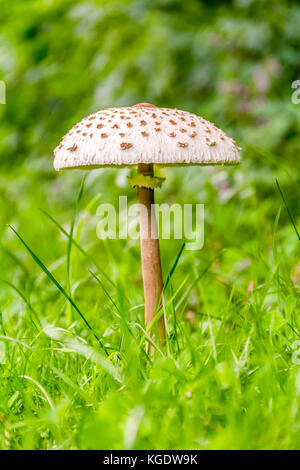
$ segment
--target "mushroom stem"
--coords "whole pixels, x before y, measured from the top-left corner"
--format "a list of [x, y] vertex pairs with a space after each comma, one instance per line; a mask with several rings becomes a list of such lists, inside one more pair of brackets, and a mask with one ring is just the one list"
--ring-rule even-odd
[[[145, 310], [145, 320], [147, 328], [156, 314], [162, 307], [162, 297], [163, 285], [161, 265], [159, 243], [157, 225], [153, 204], [154, 204], [154, 190], [142, 187], [138, 187], [139, 216], [140, 220], [140, 239], [141, 251], [142, 271], [144, 288]], [[165, 340], [165, 324], [163, 315], [158, 319], [157, 326], [158, 333], [162, 345]], [[153, 177], [153, 164], [138, 164], [138, 173]]]

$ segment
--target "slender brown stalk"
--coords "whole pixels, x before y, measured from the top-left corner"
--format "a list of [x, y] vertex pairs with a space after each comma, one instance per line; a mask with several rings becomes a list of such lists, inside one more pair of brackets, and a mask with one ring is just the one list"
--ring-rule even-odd
[[[145, 322], [147, 327], [151, 323], [155, 315], [161, 307], [163, 285], [161, 265], [159, 243], [156, 220], [154, 210], [152, 211], [152, 204], [154, 204], [154, 190], [142, 187], [138, 187], [138, 203], [141, 204], [139, 213], [140, 221], [140, 239], [141, 249], [142, 271], [144, 288], [145, 308]], [[157, 322], [157, 326], [159, 337], [162, 344], [165, 340], [165, 324], [163, 314]], [[149, 176], [153, 176], [153, 164], [138, 164], [138, 173]], [[151, 216], [153, 212], [153, 218]]]

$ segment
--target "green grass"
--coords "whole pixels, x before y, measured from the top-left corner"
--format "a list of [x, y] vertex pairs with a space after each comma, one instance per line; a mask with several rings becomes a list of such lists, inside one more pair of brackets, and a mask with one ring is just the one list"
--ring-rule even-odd
[[157, 195], [157, 202], [205, 203], [205, 245], [199, 252], [182, 250], [182, 240], [162, 240], [161, 247], [164, 276], [167, 281], [164, 293], [164, 309], [168, 330], [166, 349], [157, 349], [152, 359], [146, 354], [143, 315], [143, 295], [138, 242], [129, 240], [98, 240], [96, 236], [96, 209], [99, 202], [116, 202], [119, 195], [127, 194], [131, 202], [135, 202], [136, 194], [126, 183], [126, 171], [109, 170], [89, 172], [82, 192], [82, 173], [53, 174], [50, 161], [42, 169], [34, 163], [21, 165], [19, 169], [1, 176], [1, 189], [0, 328], [0, 449], [300, 449], [300, 371], [297, 354], [300, 337], [300, 278], [297, 201], [299, 196], [294, 178], [268, 154], [269, 161], [254, 171], [253, 161], [232, 169], [170, 169], [165, 171], [166, 181]]

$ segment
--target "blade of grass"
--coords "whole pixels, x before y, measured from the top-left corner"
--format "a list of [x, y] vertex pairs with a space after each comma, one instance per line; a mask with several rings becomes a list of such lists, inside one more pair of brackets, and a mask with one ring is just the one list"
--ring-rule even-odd
[[[108, 298], [114, 307], [118, 312], [120, 314], [120, 311], [118, 307], [105, 287], [102, 282], [97, 275], [90, 270], [89, 271], [94, 279], [99, 283], [105, 294]], [[119, 319], [120, 317], [120, 315], [118, 315]]]
[[61, 285], [54, 277], [38, 257], [31, 249], [26, 243], [23, 239], [13, 227], [9, 225], [10, 228], [15, 234], [29, 253], [38, 266], [42, 269], [51, 281], [70, 303], [79, 315], [87, 327], [92, 333], [95, 338], [103, 349], [108, 354], [106, 349], [102, 341], [96, 333], [90, 324], [80, 310], [73, 300]]
[[[207, 273], [214, 262], [225, 250], [223, 249], [216, 254], [206, 266], [203, 270], [200, 275], [195, 278], [188, 289], [186, 291], [183, 296], [180, 300], [177, 305], [177, 309], [178, 309], [180, 305], [184, 302], [184, 300], [188, 299], [190, 293], [194, 287], [205, 275]], [[186, 302], [185, 301], [183, 311], [188, 303]]]
[[[98, 272], [102, 274], [111, 285], [116, 288], [115, 284], [110, 278], [95, 262], [92, 258], [81, 246], [78, 242], [71, 237], [71, 240], [74, 245], [86, 259], [90, 262], [97, 268]], [[40, 208], [40, 210], [50, 221], [54, 223], [61, 232], [69, 239], [70, 239], [70, 235], [53, 217], [44, 210]]]
[[[162, 294], [164, 293], [170, 281], [179, 261], [185, 247], [185, 243], [184, 241], [179, 251], [171, 268], [168, 274], [165, 282], [163, 288]], [[176, 319], [175, 302], [174, 304], [173, 288], [171, 284], [170, 285], [171, 295], [172, 313], [174, 324], [174, 332], [176, 340], [177, 345], [177, 349], [179, 352], [179, 344], [177, 340], [177, 330], [176, 325], [177, 327]]]
[[283, 163], [283, 159], [279, 158], [279, 156], [269, 150], [259, 147], [244, 141], [238, 140], [237, 141], [238, 145], [245, 149], [247, 148], [254, 152], [254, 153], [258, 154], [262, 156], [271, 164], [280, 168], [291, 178], [293, 176], [288, 167], [288, 166]]
[[52, 408], [53, 410], [54, 406], [54, 405], [50, 397], [44, 388], [41, 384], [31, 377], [24, 375], [19, 377], [22, 379], [25, 379], [30, 381], [34, 383], [39, 389], [43, 394], [45, 397], [51, 409]]
[[[148, 343], [152, 346], [160, 353], [163, 358], [164, 356], [164, 354], [163, 353], [144, 329], [140, 324], [135, 322], [136, 323], [132, 323], [141, 330], [144, 336], [141, 340], [139, 346], [142, 350], [142, 345], [145, 339], [146, 339]], [[149, 355], [147, 353], [147, 356], [151, 363], [151, 359]]]
[[[5, 284], [11, 288], [17, 293], [27, 306], [32, 314], [35, 316], [36, 320], [40, 326], [39, 316], [38, 318], [37, 312], [33, 309], [33, 308], [30, 303], [22, 292], [15, 286], [11, 283], [9, 281], [0, 279], [0, 283], [1, 283]], [[39, 329], [36, 324], [32, 318], [30, 318], [30, 319], [37, 330], [39, 331]]]
[[[94, 279], [98, 282], [106, 295], [109, 299], [112, 304], [116, 309], [118, 313], [115, 313], [116, 316], [120, 319], [122, 318], [120, 310], [105, 287], [99, 278], [91, 271], [89, 271]], [[132, 337], [136, 340], [135, 336], [132, 330], [127, 322], [125, 322], [128, 330]], [[144, 350], [143, 348], [142, 351], [148, 358], [148, 356]]]
[[170, 293], [172, 301], [171, 304], [172, 315], [173, 319], [174, 333], [174, 338], [176, 345], [177, 353], [181, 352], [180, 351], [179, 343], [177, 333], [177, 320], [175, 311], [174, 298], [174, 293], [172, 283], [170, 280]]
[[57, 376], [82, 397], [85, 401], [90, 400], [91, 400], [91, 397], [67, 376], [61, 371], [57, 368], [51, 364], [47, 363], [47, 365], [54, 373]]
[[168, 274], [165, 282], [163, 288], [163, 292], [164, 292], [170, 280], [173, 275], [179, 261], [185, 247], [185, 243], [184, 241], [180, 249], [172, 266]]
[[282, 191], [278, 181], [277, 178], [275, 178], [276, 184], [281, 197], [283, 201], [290, 219], [295, 231], [298, 238], [299, 241], [300, 239], [300, 235], [298, 231], [293, 217], [290, 211], [285, 198]]

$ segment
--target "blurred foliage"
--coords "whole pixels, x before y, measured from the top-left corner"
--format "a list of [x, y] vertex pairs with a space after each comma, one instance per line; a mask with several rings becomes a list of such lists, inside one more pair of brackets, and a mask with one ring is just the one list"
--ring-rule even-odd
[[0, 77], [7, 83], [8, 106], [1, 108], [1, 160], [9, 162], [33, 156], [51, 155], [52, 149], [71, 125], [88, 113], [107, 106], [128, 105], [141, 101], [149, 101], [161, 106], [177, 107], [196, 112], [216, 121], [219, 126], [234, 129], [234, 134], [250, 144], [269, 148], [277, 152], [282, 158], [295, 160], [295, 153], [298, 149], [299, 121], [299, 108], [291, 103], [292, 81], [300, 77], [300, 6], [298, 1], [274, 0], [270, 9], [268, 0], [201, 1], [195, 0], [109, 0], [81, 1], [71, 0], [11, 0], [1, 0]]
[[[177, 107], [195, 112], [213, 121], [240, 141], [245, 150], [245, 170], [254, 182], [263, 182], [260, 197], [268, 196], [270, 186], [274, 187], [274, 176], [268, 169], [280, 171], [289, 192], [293, 211], [299, 213], [300, 209], [294, 198], [294, 189], [299, 183], [300, 165], [298, 156], [300, 123], [299, 106], [292, 103], [292, 82], [300, 77], [300, 6], [298, 1], [274, 0], [270, 9], [268, 0], [203, 1], [189, 0], [97, 0], [91, 1], [73, 0], [1, 1], [0, 76], [7, 84], [7, 106], [0, 106], [0, 148], [1, 162], [10, 172], [14, 165], [25, 159], [39, 159], [38, 171], [50, 171], [49, 177], [55, 177], [52, 167], [52, 151], [64, 133], [76, 122], [89, 113], [105, 107], [148, 101], [160, 106]], [[257, 152], [254, 147], [258, 147], [266, 152]]]

